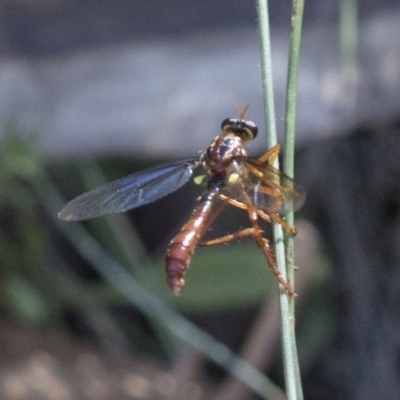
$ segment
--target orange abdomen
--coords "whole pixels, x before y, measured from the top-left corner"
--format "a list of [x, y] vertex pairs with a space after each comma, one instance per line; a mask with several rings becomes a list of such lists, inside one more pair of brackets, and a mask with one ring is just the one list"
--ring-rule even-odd
[[179, 233], [171, 241], [168, 248], [166, 258], [166, 268], [167, 282], [171, 290], [175, 295], [179, 295], [184, 282], [183, 277], [189, 265], [195, 247], [201, 239], [204, 233], [204, 229], [211, 212], [212, 207], [217, 191], [211, 191], [205, 196], [201, 198], [200, 202], [194, 210], [188, 222], [184, 225]]

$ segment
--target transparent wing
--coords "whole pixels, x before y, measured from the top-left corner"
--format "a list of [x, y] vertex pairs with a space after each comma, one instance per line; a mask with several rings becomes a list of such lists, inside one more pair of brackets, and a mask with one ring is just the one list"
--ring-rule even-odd
[[270, 213], [279, 213], [298, 210], [304, 204], [305, 194], [301, 187], [290, 178], [278, 170], [267, 164], [251, 158], [239, 158], [236, 164], [237, 174], [240, 178], [240, 182], [234, 183], [227, 183], [223, 191], [225, 195], [238, 201], [245, 203], [243, 196], [243, 189], [250, 198], [255, 206], [263, 211]]
[[68, 221], [75, 221], [89, 219], [112, 213], [123, 212], [155, 201], [175, 191], [186, 183], [192, 175], [194, 169], [199, 163], [199, 158], [193, 158], [162, 166], [136, 173], [109, 183], [79, 196], [72, 200], [60, 211], [58, 215], [60, 219]]

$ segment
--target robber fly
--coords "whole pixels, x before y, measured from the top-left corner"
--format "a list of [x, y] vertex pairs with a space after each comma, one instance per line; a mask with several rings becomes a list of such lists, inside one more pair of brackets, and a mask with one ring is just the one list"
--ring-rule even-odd
[[[254, 139], [259, 131], [253, 122], [243, 119], [249, 106], [242, 110], [238, 106], [239, 118], [226, 118], [221, 125], [222, 131], [200, 156], [157, 167], [130, 175], [83, 194], [69, 202], [58, 214], [60, 219], [68, 221], [76, 221], [94, 218], [107, 214], [122, 212], [153, 202], [175, 191], [185, 184], [191, 177], [195, 168], [203, 167], [207, 189], [200, 198], [190, 218], [177, 235], [171, 241], [168, 247], [166, 257], [166, 272], [168, 285], [174, 294], [180, 294], [184, 281], [183, 277], [188, 267], [196, 245], [213, 245], [228, 242], [236, 238], [252, 237], [263, 253], [277, 280], [291, 298], [294, 294], [291, 286], [281, 275], [276, 265], [274, 254], [259, 224], [260, 219], [269, 222], [280, 224], [286, 232], [292, 235], [296, 234], [295, 228], [287, 225], [278, 214], [286, 211], [299, 209], [305, 197], [291, 179], [272, 166], [279, 153], [280, 149], [278, 145], [271, 148], [257, 159], [249, 157], [244, 147], [247, 142]], [[252, 227], [212, 240], [202, 241], [204, 236], [218, 216], [227, 205], [246, 210]]]

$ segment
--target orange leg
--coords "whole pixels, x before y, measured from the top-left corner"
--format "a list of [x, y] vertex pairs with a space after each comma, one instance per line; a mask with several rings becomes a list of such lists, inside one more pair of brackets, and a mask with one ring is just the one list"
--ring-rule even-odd
[[[202, 232], [202, 236], [207, 232], [224, 207], [228, 204], [247, 211], [252, 227], [240, 230], [240, 231], [217, 238], [198, 243], [202, 246], [207, 246], [227, 243], [235, 239], [249, 237], [253, 237], [257, 245], [262, 251], [273, 274], [287, 294], [289, 298], [297, 296], [293, 291], [290, 282], [286, 281], [277, 267], [275, 256], [270, 247], [269, 242], [263, 235], [263, 231], [258, 222], [258, 217], [269, 223], [274, 222], [280, 224], [285, 231], [294, 236], [296, 233], [296, 229], [290, 226], [281, 218], [275, 212], [267, 213], [255, 207], [252, 201], [242, 187], [242, 193], [245, 203], [220, 194], [218, 198], [223, 202], [207, 222]], [[263, 193], [275, 199], [278, 207], [283, 197], [279, 191], [281, 187], [280, 184], [264, 177], [264, 174], [256, 168], [248, 165], [251, 173], [261, 179], [267, 186], [259, 188]], [[258, 159], [260, 162], [272, 165], [279, 154], [280, 146], [276, 145], [271, 148]], [[285, 190], [290, 193], [290, 189]]]
[[[247, 210], [248, 207], [243, 203], [234, 199], [227, 197], [224, 195], [219, 195], [218, 197], [222, 200], [229, 204], [233, 205], [235, 207], [240, 209]], [[257, 209], [256, 209], [259, 216], [267, 222], [270, 223], [272, 222], [270, 216], [266, 213], [261, 210]]]
[[[248, 201], [248, 205], [228, 198], [222, 197], [226, 202], [222, 204], [231, 204], [239, 208], [244, 209], [248, 212], [249, 218], [252, 224], [252, 228], [247, 228], [234, 233], [230, 234], [214, 239], [209, 240], [199, 243], [200, 246], [208, 246], [227, 243], [232, 240], [247, 237], [253, 237], [257, 245], [262, 251], [272, 272], [289, 297], [290, 298], [296, 296], [291, 287], [290, 283], [285, 280], [277, 267], [274, 254], [270, 247], [269, 242], [266, 238], [263, 237], [263, 231], [259, 225], [258, 221], [258, 217], [265, 219], [269, 222], [271, 222], [270, 216], [262, 212], [255, 207], [253, 205], [250, 199], [246, 194], [244, 194]], [[287, 228], [292, 228], [282, 221]]]
[[246, 166], [250, 173], [251, 173], [262, 181], [266, 186], [259, 189], [265, 190], [265, 194], [278, 198], [282, 196], [281, 193], [282, 192], [289, 194], [295, 194], [294, 190], [289, 187], [282, 186], [280, 183], [279, 176], [277, 173], [275, 177], [272, 176], [266, 177], [264, 172], [260, 171], [257, 167], [249, 163], [246, 163]]
[[[280, 145], [276, 144], [265, 152], [264, 154], [260, 156], [257, 160], [263, 163], [267, 163], [269, 166], [273, 166], [274, 163], [280, 152]], [[274, 187], [278, 187], [280, 191], [283, 191], [290, 194], [292, 194], [295, 192], [291, 189], [286, 187], [281, 186], [279, 183], [269, 179], [263, 179], [263, 173], [259, 171], [251, 165], [247, 165], [251, 173], [263, 180], [264, 184], [265, 183], [273, 189]], [[275, 197], [273, 193], [265, 193]]]
[[[251, 173], [261, 179], [268, 186], [260, 186], [258, 190], [274, 199], [276, 203], [276, 209], [278, 209], [282, 201], [282, 196], [281, 192], [283, 191], [289, 194], [294, 194], [293, 190], [280, 185], [278, 182], [274, 182], [273, 180], [265, 178], [263, 173], [253, 166], [248, 164], [247, 166], [250, 172]], [[274, 222], [280, 224], [286, 232], [293, 236], [297, 235], [297, 230], [293, 227], [287, 224], [283, 219], [273, 212], [267, 213], [253, 206], [256, 210], [258, 216], [268, 222]], [[277, 144], [266, 151], [263, 155], [258, 158], [258, 161], [272, 165], [279, 154], [280, 150], [280, 146]], [[219, 195], [219, 198], [238, 208], [246, 210], [248, 209], [247, 205], [238, 201], [227, 197], [223, 195]]]
[[253, 228], [247, 228], [237, 232], [223, 236], [218, 238], [212, 239], [199, 243], [200, 246], [210, 246], [220, 244], [224, 244], [236, 239], [240, 239], [241, 238], [254, 236]]
[[269, 166], [270, 165], [273, 165], [280, 152], [280, 145], [276, 144], [265, 152], [265, 153], [258, 158], [259, 161], [264, 163], [268, 161]]
[[[281, 225], [284, 230], [293, 236], [297, 235], [297, 229], [289, 225], [281, 218], [275, 213], [269, 213], [268, 219], [264, 218], [265, 217], [259, 214], [261, 213], [265, 214], [260, 210], [257, 211], [261, 211], [257, 214], [265, 220], [272, 220], [277, 223]], [[277, 144], [269, 149], [268, 151], [258, 158], [259, 161], [263, 162], [267, 162], [271, 167], [279, 154], [280, 150], [280, 146]], [[265, 187], [260, 187], [259, 190], [263, 193], [279, 200], [282, 196], [274, 190], [274, 187], [269, 188]], [[289, 194], [294, 194], [294, 191], [292, 189], [281, 186], [271, 181], [267, 181], [275, 186], [278, 185], [280, 190], [282, 190]], [[261, 178], [262, 178], [262, 174], [254, 168], [251, 168], [251, 173]]]
[[253, 228], [246, 228], [246, 229], [214, 239], [208, 240], [204, 242], [199, 243], [199, 246], [208, 246], [227, 243], [232, 240], [247, 237], [253, 237], [258, 245], [262, 251], [273, 274], [283, 288], [287, 293], [290, 298], [296, 296], [288, 282], [284, 280], [280, 272], [277, 268], [274, 254], [270, 247], [269, 242], [267, 239], [261, 236], [261, 231], [257, 232], [257, 229]]
[[250, 199], [245, 192], [244, 194], [247, 204], [247, 211], [251, 222], [253, 226], [253, 236], [258, 246], [263, 252], [270, 267], [272, 272], [287, 294], [290, 299], [295, 296], [295, 294], [292, 289], [290, 283], [284, 279], [280, 271], [278, 270], [274, 254], [270, 248], [268, 240], [262, 236], [262, 231], [258, 223], [258, 219], [257, 208], [255, 208]]
[[[273, 213], [268, 214], [265, 212], [255, 207], [254, 208], [258, 216], [267, 222], [270, 223], [273, 221], [281, 225], [285, 231], [293, 236], [297, 235], [297, 229], [289, 225], [281, 218], [277, 214]], [[244, 210], [248, 210], [248, 206], [243, 203], [233, 199], [227, 197], [223, 195], [217, 196], [222, 200], [236, 207]]]
[[284, 230], [288, 233], [293, 236], [296, 236], [297, 234], [297, 229], [294, 227], [289, 225], [280, 217], [276, 214], [275, 213], [271, 213], [270, 215], [269, 213], [270, 218], [276, 223], [280, 224]]

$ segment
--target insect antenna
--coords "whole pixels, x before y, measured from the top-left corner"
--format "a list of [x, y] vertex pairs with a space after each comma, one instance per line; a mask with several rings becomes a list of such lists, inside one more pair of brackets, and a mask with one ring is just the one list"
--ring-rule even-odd
[[248, 110], [250, 106], [250, 104], [246, 105], [243, 110], [242, 110], [241, 106], [237, 103], [235, 103], [235, 105], [238, 111], [239, 115], [239, 120], [243, 120], [245, 119], [245, 115]]

